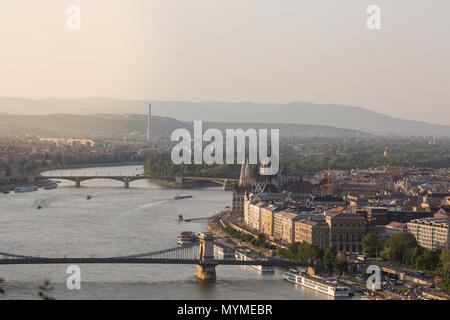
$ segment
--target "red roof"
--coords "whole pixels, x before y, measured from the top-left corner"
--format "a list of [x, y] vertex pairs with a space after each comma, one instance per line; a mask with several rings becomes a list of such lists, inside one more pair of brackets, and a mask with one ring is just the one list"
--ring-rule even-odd
[[396, 221], [392, 222], [387, 225], [386, 226], [386, 227], [397, 228], [404, 228], [404, 229], [406, 228], [406, 224], [405, 223], [395, 222]]
[[333, 208], [329, 210], [328, 211], [332, 213], [339, 213], [344, 211], [346, 207], [335, 207], [337, 208]]

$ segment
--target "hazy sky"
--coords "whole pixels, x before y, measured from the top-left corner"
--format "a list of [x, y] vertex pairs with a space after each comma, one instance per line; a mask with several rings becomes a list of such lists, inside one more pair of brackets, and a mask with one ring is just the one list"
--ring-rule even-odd
[[[38, 98], [115, 97], [113, 98], [200, 101], [239, 101], [272, 102], [306, 101], [318, 103], [333, 103], [353, 105], [399, 117], [450, 125], [450, 0], [214, 0], [3, 0], [0, 9], [0, 96]], [[380, 5], [382, 12], [382, 29], [372, 32], [366, 28], [367, 8], [370, 4]], [[66, 8], [72, 4], [81, 6], [81, 31], [68, 31]]]

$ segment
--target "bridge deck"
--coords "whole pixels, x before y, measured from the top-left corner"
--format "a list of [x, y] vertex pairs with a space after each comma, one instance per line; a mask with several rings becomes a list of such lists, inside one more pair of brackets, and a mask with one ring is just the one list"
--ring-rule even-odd
[[[82, 181], [96, 179], [126, 180], [132, 181], [145, 179], [152, 180], [156, 179], [163, 180], [174, 180], [178, 177], [171, 177], [164, 176], [160, 177], [148, 176], [119, 175], [118, 175], [73, 175], [69, 176], [65, 175], [57, 175], [43, 176], [43, 175], [35, 177], [35, 180], [50, 179], [54, 179], [69, 180], [74, 181], [78, 179]], [[209, 181], [218, 183], [222, 184], [226, 182], [231, 184], [239, 182], [237, 179], [224, 178], [208, 177], [202, 177], [182, 176], [184, 177], [179, 177], [186, 181]]]
[[31, 258], [33, 259], [28, 258], [22, 259], [10, 258], [12, 259], [0, 259], [0, 265], [19, 265], [42, 264], [175, 264], [206, 265], [256, 265], [278, 267], [285, 267], [304, 266], [304, 264], [282, 260], [256, 260], [252, 261], [230, 260], [225, 259], [208, 261], [209, 262], [203, 262], [198, 259], [176, 259], [154, 258]]

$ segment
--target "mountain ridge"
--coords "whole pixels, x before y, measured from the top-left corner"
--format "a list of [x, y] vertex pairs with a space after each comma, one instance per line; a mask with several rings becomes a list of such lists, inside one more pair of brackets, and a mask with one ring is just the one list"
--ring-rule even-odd
[[[177, 119], [183, 121], [201, 120], [211, 122], [262, 123], [272, 123], [322, 125], [365, 132], [378, 135], [411, 136], [443, 136], [450, 137], [450, 125], [433, 124], [422, 121], [401, 119], [359, 107], [336, 104], [317, 104], [309, 102], [269, 103], [235, 102], [220, 102], [152, 101], [153, 115]], [[63, 99], [56, 98], [42, 99], [35, 100], [26, 98], [0, 98], [0, 112], [5, 112], [17, 114], [50, 114], [54, 113], [85, 114], [99, 113], [140, 114], [146, 114], [148, 101], [144, 100], [133, 100], [106, 98], [91, 98]]]
[[[100, 114], [82, 115], [64, 114], [42, 115], [13, 115], [4, 112], [0, 118], [0, 137], [30, 136], [74, 138], [107, 138], [145, 140], [147, 120], [146, 115], [132, 114]], [[269, 123], [237, 123], [203, 122], [203, 129], [216, 128], [225, 133], [225, 129], [236, 129], [241, 128], [245, 130], [250, 128], [259, 129], [263, 128], [267, 129], [278, 128], [281, 136], [324, 137], [370, 137], [370, 134], [353, 130], [336, 128], [327, 126]], [[193, 131], [193, 122], [181, 121], [168, 117], [153, 116], [151, 124], [152, 135], [170, 139], [172, 133], [175, 129], [182, 128]]]

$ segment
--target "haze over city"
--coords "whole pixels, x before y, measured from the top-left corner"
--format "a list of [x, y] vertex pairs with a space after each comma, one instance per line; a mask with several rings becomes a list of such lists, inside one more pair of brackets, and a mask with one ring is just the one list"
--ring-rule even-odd
[[[353, 300], [450, 300], [450, 25], [448, 0], [280, 0], [130, 0], [3, 0], [0, 13], [0, 300], [146, 300], [144, 314], [186, 318], [275, 318], [309, 317], [304, 310], [325, 316], [322, 311], [332, 311], [332, 317], [354, 315], [363, 320], [367, 312], [354, 312]], [[414, 306], [426, 308], [422, 303], [394, 306], [404, 319]], [[312, 300], [338, 300], [330, 307], [314, 307]], [[379, 307], [379, 318], [390, 312]], [[29, 309], [35, 317], [39, 312], [35, 307]]]
[[[443, 0], [430, 2], [414, 0], [380, 1], [376, 3], [381, 9], [381, 30], [368, 30], [366, 9], [373, 2], [352, 0], [315, 2], [237, 0], [214, 2], [204, 0], [186, 1], [165, 1], [137, 0], [130, 2], [114, 0], [78, 1], [43, 0], [38, 2], [19, 0], [4, 4], [0, 13], [0, 30], [2, 41], [0, 97], [52, 98], [108, 97], [126, 99], [174, 101], [210, 101], [272, 103], [284, 103], [294, 101], [357, 106], [396, 117], [450, 125], [450, 95], [448, 88], [450, 41], [448, 35], [450, 2]], [[68, 30], [66, 26], [67, 8], [71, 3], [81, 7], [81, 30]]]

